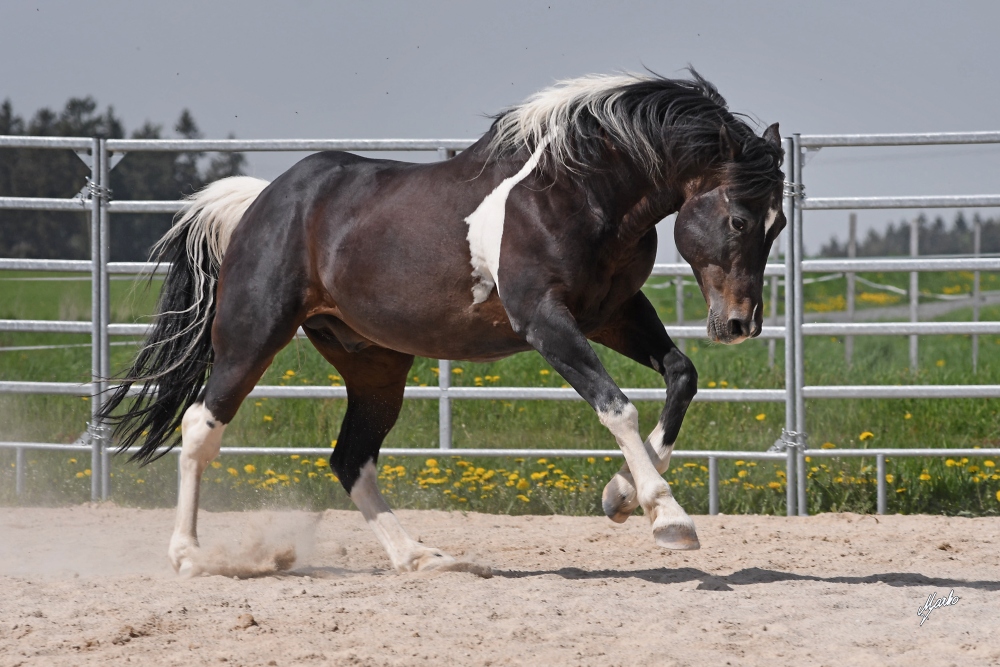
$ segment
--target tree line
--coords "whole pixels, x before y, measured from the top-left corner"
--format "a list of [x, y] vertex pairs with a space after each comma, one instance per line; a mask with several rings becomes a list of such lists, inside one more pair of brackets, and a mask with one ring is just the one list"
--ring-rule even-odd
[[[214, 180], [243, 173], [246, 161], [242, 153], [222, 153], [209, 156], [199, 152], [179, 153], [137, 152], [127, 154], [110, 173], [112, 198], [124, 200], [175, 200], [192, 193]], [[88, 259], [90, 255], [90, 232], [89, 213], [0, 210], [0, 257], [55, 259]], [[0, 148], [0, 196], [72, 198], [86, 185], [90, 170], [72, 151]], [[0, 107], [0, 135], [101, 137], [122, 139], [127, 135], [124, 123], [111, 106], [100, 112], [97, 102], [90, 96], [68, 100], [61, 112], [42, 107], [27, 119], [16, 114], [9, 98]], [[115, 214], [111, 219], [111, 260], [116, 261], [144, 261], [150, 248], [171, 225], [170, 214]], [[178, 138], [196, 139], [203, 137], [191, 112], [185, 108], [172, 128]], [[128, 136], [138, 139], [164, 139], [164, 126], [147, 121]]]
[[[924, 214], [917, 216], [919, 254], [926, 255], [972, 254], [974, 247], [974, 224], [978, 221], [981, 226], [981, 253], [1000, 253], [1000, 220], [980, 218], [977, 212], [970, 223], [960, 210], [949, 227], [939, 215], [930, 223]], [[910, 241], [910, 222], [904, 220], [897, 225], [891, 222], [884, 233], [871, 229], [863, 239], [857, 239], [857, 256], [880, 256], [909, 255]], [[835, 237], [820, 249], [820, 257], [847, 257], [847, 240], [842, 243]]]

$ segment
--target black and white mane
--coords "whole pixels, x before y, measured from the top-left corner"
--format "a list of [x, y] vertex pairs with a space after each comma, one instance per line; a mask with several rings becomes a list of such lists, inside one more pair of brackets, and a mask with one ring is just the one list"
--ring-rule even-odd
[[[770, 196], [783, 177], [780, 171], [781, 149], [761, 139], [746, 121], [729, 111], [726, 102], [715, 86], [691, 69], [691, 79], [670, 79], [654, 74], [599, 74], [561, 81], [496, 116], [489, 147], [495, 157], [504, 157], [525, 148], [531, 154], [542, 142], [549, 145], [541, 160], [570, 171], [589, 171], [607, 167], [609, 146], [627, 155], [654, 183], [662, 183], [666, 177], [682, 177], [714, 166], [727, 172], [719, 175], [734, 188], [735, 196], [752, 200]], [[720, 136], [726, 133], [740, 160], [719, 159]]]

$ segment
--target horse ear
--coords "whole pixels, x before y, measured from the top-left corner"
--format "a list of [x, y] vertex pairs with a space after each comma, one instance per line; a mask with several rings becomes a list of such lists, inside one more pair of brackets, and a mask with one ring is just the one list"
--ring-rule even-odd
[[739, 143], [733, 140], [726, 126], [721, 124], [720, 131], [720, 149], [723, 156], [730, 161], [734, 161], [741, 155], [741, 147]]
[[781, 140], [779, 132], [779, 124], [776, 122], [766, 128], [762, 136], [763, 139], [776, 147], [781, 148]]

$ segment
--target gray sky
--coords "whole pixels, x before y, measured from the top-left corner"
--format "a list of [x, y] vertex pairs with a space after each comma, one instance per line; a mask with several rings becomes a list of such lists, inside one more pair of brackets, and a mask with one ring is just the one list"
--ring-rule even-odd
[[[184, 0], [165, 2], [36, 2], [5, 0], [0, 23], [0, 98], [9, 98], [23, 116], [44, 105], [59, 109], [69, 96], [92, 94], [102, 106], [112, 104], [131, 130], [148, 119], [170, 127], [184, 107], [190, 108], [207, 137], [276, 138], [379, 138], [476, 137], [488, 128], [488, 115], [563, 77], [646, 67], [666, 75], [677, 75], [689, 62], [718, 86], [733, 110], [749, 113], [765, 124], [779, 120], [783, 133], [967, 131], [1000, 129], [1000, 52], [996, 47], [1000, 2], [967, 2], [613, 2], [560, 1], [479, 3], [437, 2], [211, 2]], [[1000, 146], [879, 149], [823, 149], [805, 168], [808, 193], [813, 196], [997, 193]], [[832, 235], [846, 236], [846, 212], [807, 214], [806, 251], [814, 251]], [[267, 178], [283, 171], [298, 155], [251, 155], [251, 173]], [[861, 230], [913, 215], [912, 211], [860, 212]], [[661, 234], [661, 257], [673, 257], [672, 237]]]

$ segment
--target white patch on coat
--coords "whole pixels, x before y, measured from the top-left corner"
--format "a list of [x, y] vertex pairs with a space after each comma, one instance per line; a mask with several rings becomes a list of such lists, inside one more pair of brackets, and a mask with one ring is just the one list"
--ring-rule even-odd
[[523, 167], [514, 175], [503, 180], [465, 220], [469, 227], [467, 238], [470, 247], [472, 274], [475, 281], [473, 288], [473, 304], [485, 302], [495, 285], [500, 295], [498, 273], [507, 199], [514, 186], [527, 177], [536, 166], [549, 141], [546, 137], [538, 146]]
[[361, 469], [359, 477], [353, 486], [350, 493], [351, 498], [386, 551], [394, 568], [399, 571], [412, 571], [437, 568], [447, 568], [455, 563], [454, 559], [437, 549], [427, 547], [412, 539], [405, 531], [379, 491], [377, 484], [377, 470], [373, 462], [369, 460]]
[[198, 494], [202, 474], [212, 460], [218, 456], [222, 438], [226, 425], [221, 422], [201, 403], [195, 403], [186, 410], [182, 419], [182, 445], [179, 464], [180, 480], [177, 509], [174, 531], [169, 546], [168, 555], [176, 570], [183, 575], [192, 574], [194, 551], [198, 548], [197, 531]]
[[778, 213], [778, 209], [770, 209], [766, 218], [764, 227], [765, 231], [766, 236], [774, 222]]

